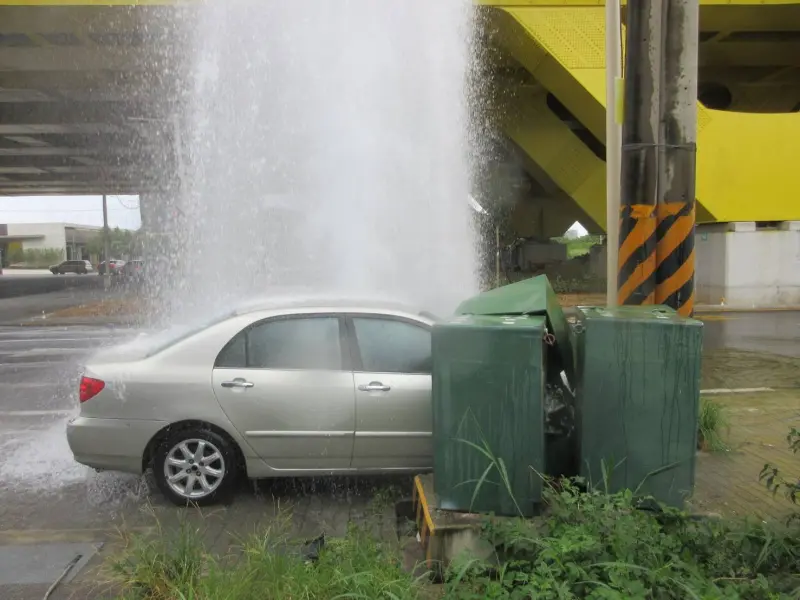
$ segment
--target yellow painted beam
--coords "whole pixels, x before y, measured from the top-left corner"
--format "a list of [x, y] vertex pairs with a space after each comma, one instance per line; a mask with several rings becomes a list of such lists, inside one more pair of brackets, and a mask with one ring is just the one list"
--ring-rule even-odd
[[61, 7], [70, 6], [96, 6], [100, 7], [117, 6], [165, 6], [192, 3], [196, 3], [201, 0], [0, 0], [0, 6], [57, 6]]
[[[698, 148], [697, 173], [698, 221], [705, 222], [800, 220], [800, 178], [796, 176], [796, 154], [792, 150], [800, 136], [800, 114], [761, 114], [714, 111], [700, 106], [698, 113]], [[600, 140], [605, 139], [604, 9], [599, 7], [535, 7], [527, 5], [492, 11], [497, 33], [496, 41], [530, 72], [544, 87], [554, 95]], [[576, 141], [576, 137], [564, 124], [560, 129], [552, 122], [560, 120], [553, 114], [542, 116], [540, 101], [535, 109], [519, 105], [517, 113], [525, 115], [516, 124], [509, 123], [507, 132], [599, 224], [604, 225], [603, 163], [586, 148], [582, 154], [573, 149], [562, 158], [575, 172], [567, 176], [559, 159], [548, 160], [544, 151], [560, 147], [556, 139], [566, 135]], [[546, 131], [538, 137], [531, 124], [535, 122]], [[552, 168], [563, 172], [554, 174]]]

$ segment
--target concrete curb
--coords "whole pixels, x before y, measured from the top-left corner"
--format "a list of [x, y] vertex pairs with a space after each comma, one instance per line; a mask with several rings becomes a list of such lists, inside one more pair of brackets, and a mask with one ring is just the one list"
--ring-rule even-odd
[[109, 320], [108, 318], [98, 319], [89, 319], [81, 317], [75, 319], [61, 318], [43, 319], [39, 318], [30, 320], [0, 323], [3, 326], [34, 327], [59, 327], [72, 326], [95, 327], [110, 327], [137, 328], [141, 326], [139, 323], [122, 320]]
[[731, 313], [756, 313], [779, 312], [795, 312], [800, 311], [800, 306], [770, 307], [733, 307], [722, 305], [706, 305], [702, 306], [697, 306], [695, 310], [696, 315], [708, 314]]

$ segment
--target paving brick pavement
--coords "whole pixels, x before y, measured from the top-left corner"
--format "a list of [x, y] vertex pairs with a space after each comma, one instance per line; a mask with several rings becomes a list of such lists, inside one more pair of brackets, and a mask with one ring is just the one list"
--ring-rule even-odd
[[695, 492], [691, 504], [692, 509], [718, 513], [724, 516], [753, 517], [766, 520], [785, 518], [799, 509], [779, 494], [774, 499], [757, 477], [766, 462], [774, 465], [787, 475], [800, 476], [800, 455], [793, 455], [789, 449], [786, 438], [791, 426], [800, 427], [800, 389], [790, 389], [754, 394], [733, 394], [713, 397], [724, 406], [729, 419], [728, 452], [703, 452], [698, 455]]

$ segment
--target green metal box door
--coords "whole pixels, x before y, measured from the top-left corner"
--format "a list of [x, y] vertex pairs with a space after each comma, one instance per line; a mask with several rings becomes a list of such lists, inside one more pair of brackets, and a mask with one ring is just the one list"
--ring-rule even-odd
[[564, 370], [569, 380], [573, 381], [574, 369], [569, 326], [558, 299], [546, 275], [541, 275], [486, 291], [465, 300], [456, 309], [457, 315], [539, 315], [546, 316], [548, 329], [555, 336], [558, 359], [550, 363]]
[[434, 326], [432, 342], [433, 362], [433, 426], [435, 489], [439, 509], [531, 516], [540, 499], [542, 483], [538, 474], [544, 470], [544, 430], [542, 405], [545, 365], [544, 335], [545, 316], [490, 316], [464, 315]]
[[702, 349], [702, 322], [682, 317], [670, 308], [650, 305], [608, 308], [580, 307], [575, 331], [576, 342], [578, 435], [581, 475], [594, 485], [608, 485], [611, 492], [629, 488], [669, 505], [680, 507], [694, 486], [701, 353]]

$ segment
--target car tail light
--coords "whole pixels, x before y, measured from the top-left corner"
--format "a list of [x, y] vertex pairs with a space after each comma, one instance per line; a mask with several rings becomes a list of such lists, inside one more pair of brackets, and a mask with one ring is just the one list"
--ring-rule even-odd
[[101, 380], [84, 376], [81, 379], [79, 387], [79, 399], [81, 403], [86, 402], [101, 392], [105, 386], [105, 382]]

